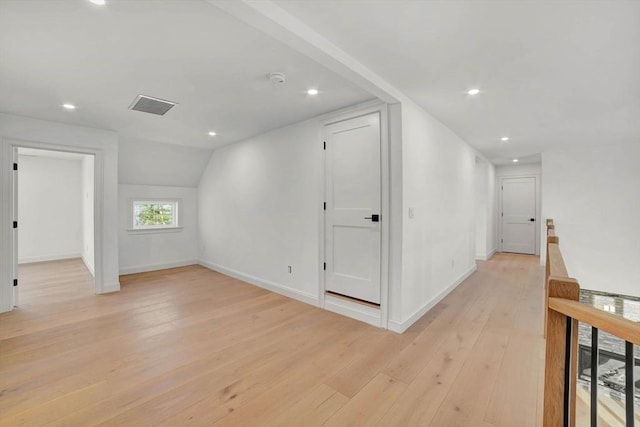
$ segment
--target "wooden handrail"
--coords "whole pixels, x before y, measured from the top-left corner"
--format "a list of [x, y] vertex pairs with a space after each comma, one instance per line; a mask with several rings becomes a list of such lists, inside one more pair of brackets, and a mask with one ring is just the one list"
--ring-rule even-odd
[[548, 243], [549, 263], [549, 272], [550, 276], [554, 276], [560, 278], [565, 278], [569, 277], [567, 271], [564, 261], [557, 243]]
[[636, 345], [640, 345], [640, 324], [580, 302], [557, 297], [549, 297], [549, 308], [564, 315], [593, 326], [603, 331], [605, 331], [622, 339], [631, 342]]

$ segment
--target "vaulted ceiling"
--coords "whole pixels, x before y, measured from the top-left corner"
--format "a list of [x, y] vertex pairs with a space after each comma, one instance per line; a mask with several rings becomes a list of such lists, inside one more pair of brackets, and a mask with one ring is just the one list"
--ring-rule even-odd
[[[106, 8], [94, 5], [86, 0], [0, 0], [0, 111], [51, 120], [115, 130], [131, 140], [155, 141], [211, 149], [255, 134], [372, 98], [374, 93], [354, 79], [331, 72], [329, 64], [268, 35], [229, 12], [237, 4], [256, 5], [254, 1], [227, 3], [198, 0], [168, 1], [107, 0]], [[497, 164], [507, 163], [514, 157], [536, 161], [541, 151], [554, 146], [640, 142], [640, 2], [623, 0], [599, 1], [442, 1], [370, 0], [366, 1], [284, 0], [267, 3], [272, 10], [300, 21], [408, 96]], [[127, 110], [130, 103], [139, 92], [180, 103], [163, 117]], [[265, 76], [274, 70], [287, 73], [286, 85], [273, 85]], [[79, 106], [75, 111], [66, 111], [60, 106], [67, 101]], [[321, 92], [315, 98], [305, 93], [313, 86]], [[480, 88], [478, 96], [467, 95], [470, 88]], [[499, 140], [506, 135], [511, 139], [506, 144]], [[208, 137], [209, 130], [215, 130], [218, 136]]]

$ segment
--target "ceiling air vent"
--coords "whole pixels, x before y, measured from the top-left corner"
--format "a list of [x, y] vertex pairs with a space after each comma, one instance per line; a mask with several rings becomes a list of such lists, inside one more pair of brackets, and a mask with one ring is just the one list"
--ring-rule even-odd
[[177, 103], [148, 96], [144, 95], [138, 95], [130, 106], [129, 109], [140, 111], [157, 115], [163, 115], [173, 107], [177, 104]]

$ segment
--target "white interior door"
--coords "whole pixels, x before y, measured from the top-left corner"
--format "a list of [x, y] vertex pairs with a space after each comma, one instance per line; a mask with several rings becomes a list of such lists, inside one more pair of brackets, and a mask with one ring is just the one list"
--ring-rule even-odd
[[381, 204], [381, 141], [379, 112], [325, 126], [325, 178], [326, 203], [325, 218], [325, 290], [377, 304], [380, 302], [381, 224], [380, 220]]
[[[13, 306], [18, 306], [19, 300], [17, 281], [18, 277], [18, 228], [14, 226], [12, 235], [13, 253], [13, 277], [14, 281], [13, 292]], [[18, 148], [13, 148], [13, 186], [12, 190], [13, 206], [13, 212], [12, 212], [14, 224], [18, 222], [18, 171], [17, 167], [18, 163]]]
[[535, 254], [536, 230], [536, 177], [527, 177], [525, 178], [502, 178], [501, 183], [501, 251], [528, 254]]

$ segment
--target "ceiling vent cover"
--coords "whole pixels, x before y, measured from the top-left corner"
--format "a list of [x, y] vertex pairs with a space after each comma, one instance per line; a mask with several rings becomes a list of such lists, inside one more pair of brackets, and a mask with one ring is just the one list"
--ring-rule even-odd
[[138, 95], [128, 109], [159, 115], [163, 115], [173, 107], [177, 104], [177, 103], [148, 96], [144, 95]]

